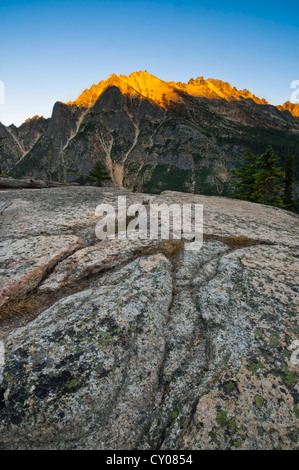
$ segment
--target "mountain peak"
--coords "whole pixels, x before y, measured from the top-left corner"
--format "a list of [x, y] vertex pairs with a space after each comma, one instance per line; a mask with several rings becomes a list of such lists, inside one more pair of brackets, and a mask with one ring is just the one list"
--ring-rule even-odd
[[[86, 89], [75, 101], [66, 102], [67, 105], [75, 105], [79, 107], [89, 107], [93, 105], [105, 89], [111, 86], [117, 86], [123, 94], [134, 96], [139, 96], [149, 99], [164, 108], [169, 101], [182, 102], [184, 99], [180, 91], [197, 98], [223, 99], [229, 102], [234, 101], [239, 101], [243, 99], [251, 99], [256, 103], [262, 105], [270, 105], [267, 101], [256, 96], [246, 89], [239, 90], [228, 82], [217, 79], [210, 78], [206, 79], [202, 76], [199, 76], [195, 79], [191, 78], [187, 83], [179, 82], [167, 82], [160, 79], [145, 70], [143, 71], [132, 72], [129, 76], [112, 74], [106, 80], [102, 80], [97, 84], [92, 85], [90, 89]], [[280, 106], [276, 106], [281, 111], [288, 111], [295, 116], [299, 116], [299, 104], [294, 104], [287, 102]]]
[[291, 103], [290, 101], [286, 101], [282, 106], [276, 106], [282, 111], [289, 111], [293, 116], [298, 117], [299, 117], [299, 103]]
[[68, 102], [67, 105], [75, 105], [81, 107], [88, 107], [93, 105], [103, 91], [110, 86], [118, 86], [123, 94], [138, 95], [156, 102], [158, 105], [163, 106], [163, 101], [172, 99], [177, 102], [180, 101], [176, 91], [172, 85], [165, 82], [145, 71], [132, 72], [129, 76], [113, 74], [109, 76], [107, 80], [99, 82], [98, 85], [93, 85], [89, 90], [85, 90], [74, 102]]
[[40, 119], [44, 119], [43, 116], [36, 115], [31, 118], [26, 119], [25, 122], [26, 123], [30, 123], [28, 122], [35, 121]]

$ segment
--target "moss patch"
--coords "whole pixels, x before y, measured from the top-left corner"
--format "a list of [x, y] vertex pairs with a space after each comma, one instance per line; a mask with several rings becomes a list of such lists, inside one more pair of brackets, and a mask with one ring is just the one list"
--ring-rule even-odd
[[227, 419], [227, 414], [226, 412], [221, 410], [217, 415], [216, 420], [217, 423], [222, 427], [224, 427], [226, 425]]
[[256, 395], [255, 398], [255, 405], [257, 408], [261, 408], [264, 402], [264, 398], [262, 396], [258, 395]]

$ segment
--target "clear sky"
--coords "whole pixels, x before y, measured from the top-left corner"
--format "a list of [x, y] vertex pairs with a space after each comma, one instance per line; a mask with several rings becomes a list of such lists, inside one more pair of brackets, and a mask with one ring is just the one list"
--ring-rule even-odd
[[290, 87], [291, 82], [299, 79], [299, 1], [230, 1], [132, 0], [128, 1], [74, 0], [59, 1], [55, 0], [0, 0], [0, 80], [5, 86], [5, 104], [0, 104], [0, 121], [6, 125], [13, 123], [19, 125], [27, 118], [38, 114], [49, 118], [55, 101], [75, 100], [84, 89], [114, 73], [127, 75], [135, 71], [146, 70], [164, 80], [185, 82], [198, 76], [221, 79], [240, 89], [246, 88], [261, 98], [265, 98], [272, 104], [281, 104], [290, 99], [292, 91]]

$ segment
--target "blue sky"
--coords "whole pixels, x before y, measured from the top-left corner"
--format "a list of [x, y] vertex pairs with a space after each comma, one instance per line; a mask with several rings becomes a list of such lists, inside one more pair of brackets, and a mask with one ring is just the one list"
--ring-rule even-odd
[[73, 100], [85, 89], [114, 73], [127, 75], [135, 71], [146, 70], [164, 80], [185, 81], [198, 76], [222, 79], [241, 89], [246, 88], [258, 96], [265, 98], [272, 104], [281, 104], [291, 98], [291, 81], [299, 80], [299, 1], [279, 2], [262, 1], [240, 2], [160, 0], [142, 1], [51, 0], [42, 1], [0, 0], [0, 80], [5, 84], [5, 104], [0, 104], [0, 121], [6, 125], [13, 123], [19, 125], [27, 118], [37, 114], [49, 117], [55, 102]]

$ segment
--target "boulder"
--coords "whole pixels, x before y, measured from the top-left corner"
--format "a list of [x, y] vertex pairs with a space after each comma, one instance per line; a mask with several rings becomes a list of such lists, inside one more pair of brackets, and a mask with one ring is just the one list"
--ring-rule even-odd
[[3, 213], [2, 258], [11, 261], [2, 267], [7, 286], [20, 281], [13, 294], [48, 298], [35, 315], [23, 316], [22, 328], [4, 316], [10, 300], [6, 298], [2, 308], [0, 333], [5, 349], [5, 361], [0, 367], [0, 449], [191, 450], [243, 449], [247, 450], [296, 449], [298, 437], [298, 380], [299, 374], [298, 347], [298, 216], [275, 208], [222, 198], [178, 193], [168, 191], [150, 200], [155, 203], [198, 203], [204, 205], [204, 242], [201, 250], [189, 251], [186, 242], [143, 239], [109, 239], [98, 241], [94, 235], [96, 223], [95, 208], [101, 202], [117, 205], [117, 195], [127, 195], [128, 203], [141, 203], [148, 196], [110, 188], [79, 188], [39, 189], [38, 193], [24, 190], [4, 193], [12, 203]]

